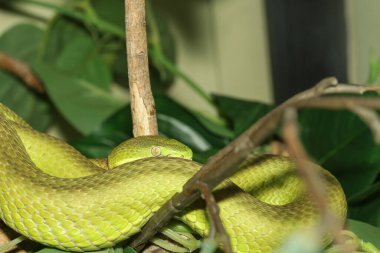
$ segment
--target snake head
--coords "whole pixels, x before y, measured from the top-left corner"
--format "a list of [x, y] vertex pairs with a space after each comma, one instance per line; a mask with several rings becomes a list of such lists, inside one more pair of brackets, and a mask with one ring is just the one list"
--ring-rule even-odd
[[187, 159], [191, 160], [193, 154], [191, 149], [177, 140], [164, 137], [160, 136], [141, 136], [124, 141], [112, 150], [108, 157], [108, 164], [109, 168], [113, 168], [122, 164], [136, 160], [151, 157], [175, 157]]

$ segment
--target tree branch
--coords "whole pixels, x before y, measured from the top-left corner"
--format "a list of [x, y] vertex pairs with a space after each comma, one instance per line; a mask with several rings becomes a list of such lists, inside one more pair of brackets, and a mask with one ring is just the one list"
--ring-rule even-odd
[[146, 29], [145, 10], [145, 0], [125, 0], [125, 12], [126, 32], [127, 36], [126, 43], [127, 50], [128, 72], [129, 83], [131, 98], [131, 105], [133, 124], [133, 132], [135, 137], [145, 135], [158, 135], [156, 113], [155, 106], [150, 85], [149, 75], [147, 41]]
[[28, 86], [39, 93], [44, 93], [45, 91], [41, 81], [38, 78], [33, 72], [28, 65], [2, 52], [0, 52], [0, 69], [2, 69], [14, 75], [20, 79]]
[[226, 231], [220, 218], [218, 205], [213, 195], [211, 189], [207, 185], [201, 182], [198, 186], [206, 203], [206, 206], [208, 213], [210, 224], [210, 231], [208, 236], [211, 240], [215, 241], [219, 241], [223, 246], [225, 253], [232, 253], [232, 248], [229, 237]]
[[[175, 215], [199, 198], [200, 194], [198, 188], [199, 183], [203, 181], [211, 190], [221, 182], [233, 174], [239, 169], [239, 165], [245, 158], [249, 154], [251, 150], [259, 145], [274, 132], [277, 128], [280, 117], [286, 108], [291, 107], [317, 107], [324, 108], [345, 109], [349, 106], [358, 105], [380, 108], [380, 99], [376, 98], [368, 99], [356, 97], [349, 98], [341, 97], [330, 97], [320, 98], [321, 95], [328, 93], [340, 93], [338, 88], [345, 85], [338, 84], [336, 79], [332, 77], [324, 79], [312, 88], [294, 96], [277, 107], [259, 120], [236, 139], [209, 159], [208, 163], [203, 166], [183, 187], [183, 191], [176, 194], [158, 210], [155, 214], [143, 228], [141, 233], [130, 245], [138, 250], [143, 245], [163, 226]], [[358, 88], [350, 93], [362, 93], [361, 88]]]

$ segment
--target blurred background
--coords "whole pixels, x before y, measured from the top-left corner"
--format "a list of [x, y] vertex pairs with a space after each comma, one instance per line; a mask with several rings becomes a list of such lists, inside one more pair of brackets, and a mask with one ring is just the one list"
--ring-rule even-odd
[[[380, 4], [377, 0], [322, 0], [314, 1], [292, 0], [195, 0], [191, 1], [157, 0], [153, 3], [155, 8], [165, 16], [176, 44], [176, 64], [201, 85], [206, 91], [268, 102], [280, 102], [294, 93], [312, 85], [323, 77], [333, 75], [343, 82], [364, 83], [368, 75], [368, 61], [371, 53], [380, 53], [380, 33], [376, 32], [380, 22], [378, 15]], [[169, 92], [186, 105], [212, 111], [206, 102], [196, 96], [189, 96], [193, 91], [178, 78]], [[33, 19], [3, 8], [0, 11], [0, 31], [4, 31], [14, 24], [27, 21], [42, 24]], [[44, 17], [50, 17], [55, 12], [29, 5], [20, 7], [29, 13], [34, 13]], [[52, 0], [48, 2], [62, 5], [66, 2], [62, 0]]]

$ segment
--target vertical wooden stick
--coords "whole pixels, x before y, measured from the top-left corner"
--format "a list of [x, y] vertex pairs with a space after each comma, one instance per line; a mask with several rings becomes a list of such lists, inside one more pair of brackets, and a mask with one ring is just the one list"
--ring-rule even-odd
[[158, 135], [156, 113], [155, 106], [150, 85], [148, 61], [146, 26], [145, 11], [145, 0], [125, 0], [125, 11], [126, 33], [127, 36], [126, 41], [128, 68], [128, 74], [131, 99], [131, 105], [133, 124], [133, 133], [135, 137], [145, 135]]

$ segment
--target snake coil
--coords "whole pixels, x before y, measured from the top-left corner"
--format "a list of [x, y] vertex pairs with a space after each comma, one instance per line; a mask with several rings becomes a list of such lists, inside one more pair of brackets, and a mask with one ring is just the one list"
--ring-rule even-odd
[[[34, 130], [10, 109], [0, 104], [0, 218], [10, 227], [29, 238], [49, 246], [70, 251], [92, 251], [111, 246], [136, 234], [152, 215], [175, 193], [181, 191], [183, 184], [200, 168], [200, 164], [186, 159], [171, 157], [151, 157], [129, 162], [107, 171], [102, 170], [81, 154], [63, 141]], [[305, 191], [304, 186], [294, 173], [294, 165], [289, 158], [268, 155], [252, 158], [244, 164], [242, 170], [219, 186], [214, 192], [220, 208], [220, 214], [225, 227], [230, 236], [234, 252], [272, 252], [293, 232], [313, 226], [318, 223], [319, 215], [313, 202]], [[346, 200], [340, 184], [328, 171], [318, 168], [326, 184], [327, 197], [330, 209], [343, 221], [346, 215]], [[183, 213], [179, 218], [202, 236], [207, 235], [209, 227], [204, 210], [204, 205], [200, 200]], [[138, 154], [141, 147], [131, 146]], [[139, 142], [145, 144], [144, 138]], [[151, 149], [148, 144], [148, 154]]]

